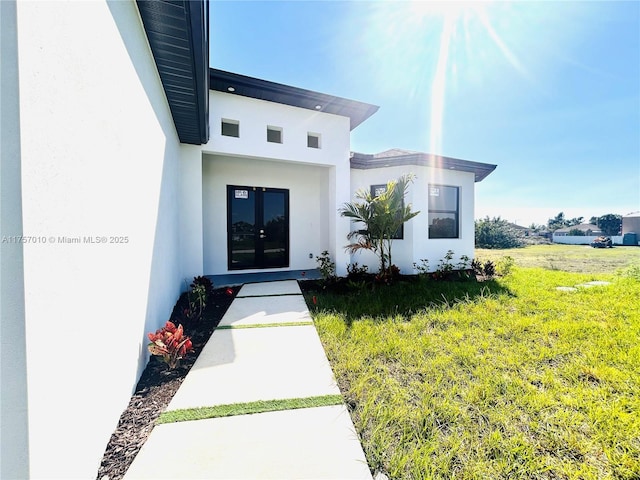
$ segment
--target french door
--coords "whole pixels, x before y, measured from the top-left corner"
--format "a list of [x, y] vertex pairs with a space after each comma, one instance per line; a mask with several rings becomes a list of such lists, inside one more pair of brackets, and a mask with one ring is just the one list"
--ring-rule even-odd
[[228, 268], [232, 270], [289, 267], [289, 190], [272, 188], [241, 186], [227, 186], [228, 252]]

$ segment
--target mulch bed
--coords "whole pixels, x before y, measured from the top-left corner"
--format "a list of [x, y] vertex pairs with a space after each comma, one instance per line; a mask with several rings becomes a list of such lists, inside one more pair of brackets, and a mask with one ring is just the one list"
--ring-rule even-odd
[[173, 370], [168, 370], [167, 366], [159, 357], [152, 356], [139, 380], [128, 406], [122, 414], [107, 446], [97, 474], [97, 480], [118, 480], [122, 478], [152, 431], [156, 420], [168, 405], [189, 371], [238, 292], [239, 286], [214, 290], [200, 320], [195, 322], [187, 322], [180, 314], [184, 309], [187, 302], [186, 295], [182, 295], [175, 306], [171, 319], [175, 324], [182, 323], [186, 334], [191, 337], [194, 350], [181, 360], [180, 366]]

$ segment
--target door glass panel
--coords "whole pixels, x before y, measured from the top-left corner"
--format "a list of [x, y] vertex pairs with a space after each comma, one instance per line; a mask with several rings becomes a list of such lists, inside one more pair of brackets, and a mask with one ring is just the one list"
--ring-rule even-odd
[[235, 269], [246, 268], [250, 268], [256, 264], [256, 242], [255, 235], [256, 213], [256, 193], [253, 189], [241, 187], [233, 187], [229, 189], [229, 198], [231, 215], [230, 224], [230, 268]]
[[263, 197], [263, 214], [262, 223], [264, 232], [263, 257], [263, 262], [265, 267], [276, 267], [288, 265], [288, 254], [287, 250], [288, 238], [287, 197], [285, 192], [277, 191], [266, 191], [262, 193]]

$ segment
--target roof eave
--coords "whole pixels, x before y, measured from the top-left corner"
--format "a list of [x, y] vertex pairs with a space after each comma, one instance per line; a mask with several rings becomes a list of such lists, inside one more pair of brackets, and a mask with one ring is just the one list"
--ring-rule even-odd
[[354, 129], [377, 111], [379, 107], [377, 106], [357, 101], [269, 81], [225, 71], [211, 68], [210, 73], [210, 89], [215, 91], [283, 104], [311, 110], [345, 116], [350, 118], [350, 130]]
[[383, 168], [388, 167], [410, 165], [425, 166], [447, 170], [453, 170], [473, 173], [475, 182], [479, 182], [483, 180], [494, 171], [497, 165], [471, 161], [435, 155], [421, 153], [388, 157], [377, 158], [373, 155], [353, 152], [351, 159], [351, 168], [364, 169]]
[[181, 143], [200, 145], [209, 142], [209, 77], [208, 73], [209, 55], [208, 43], [209, 39], [208, 4], [206, 0], [195, 1], [183, 0], [136, 0], [137, 5], [172, 115], [175, 127]]

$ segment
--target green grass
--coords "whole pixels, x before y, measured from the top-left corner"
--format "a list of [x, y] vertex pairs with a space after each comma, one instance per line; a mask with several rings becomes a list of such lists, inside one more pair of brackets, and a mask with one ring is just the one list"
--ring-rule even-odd
[[553, 244], [549, 245], [538, 245], [512, 249], [476, 249], [476, 257], [482, 260], [489, 260], [496, 261], [507, 255], [512, 257], [517, 265], [523, 267], [540, 267], [552, 270], [559, 270], [572, 272], [612, 273], [619, 269], [628, 267], [632, 265], [640, 265], [640, 248], [627, 246], [601, 249], [583, 245], [568, 245]]
[[325, 406], [340, 405], [344, 402], [340, 395], [326, 395], [324, 396], [277, 400], [259, 401], [216, 406], [174, 410], [162, 413], [158, 419], [157, 424], [173, 423], [178, 422], [199, 420], [239, 415], [243, 415], [285, 410]]
[[[311, 311], [341, 389], [347, 401], [371, 468], [385, 472], [391, 479], [482, 478], [561, 479], [640, 478], [640, 281], [608, 274], [578, 273], [516, 267], [511, 275], [486, 284], [434, 282], [408, 283], [352, 295], [314, 293], [319, 303]], [[571, 286], [593, 280], [610, 280], [612, 285], [569, 292], [556, 291], [556, 286]], [[604, 255], [601, 251], [590, 249], [586, 255]]]

